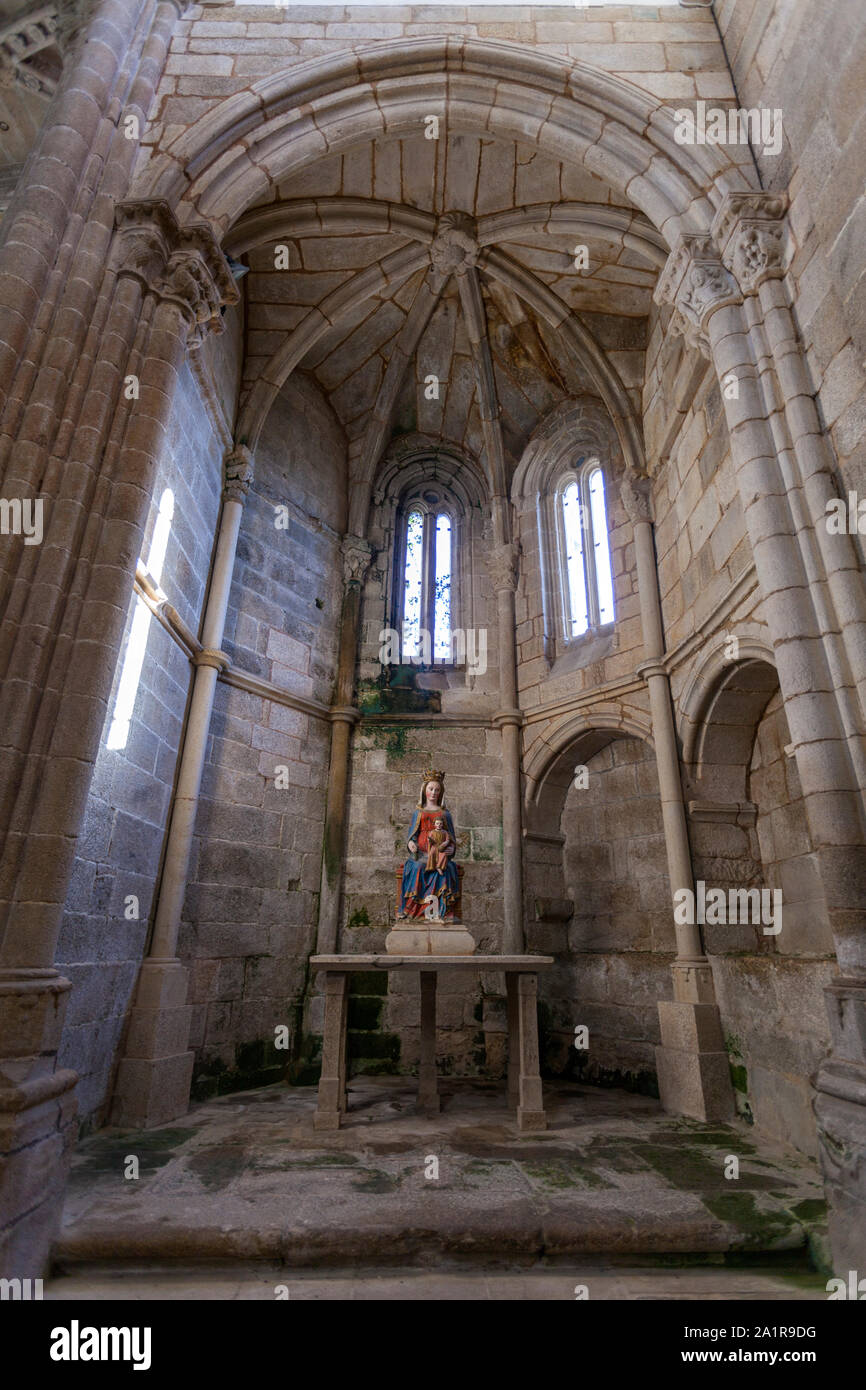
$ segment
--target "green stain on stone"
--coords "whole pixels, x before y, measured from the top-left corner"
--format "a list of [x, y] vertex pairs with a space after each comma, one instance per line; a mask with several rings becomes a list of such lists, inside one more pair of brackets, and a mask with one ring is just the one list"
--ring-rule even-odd
[[354, 1190], [362, 1192], [369, 1192], [381, 1194], [393, 1194], [400, 1185], [401, 1179], [391, 1175], [381, 1170], [365, 1169], [357, 1181], [353, 1181], [351, 1185]]
[[228, 1145], [215, 1145], [208, 1148], [196, 1150], [189, 1158], [186, 1165], [187, 1169], [195, 1174], [203, 1186], [211, 1190], [220, 1190], [226, 1187], [250, 1167], [246, 1146]]
[[826, 1201], [819, 1199], [806, 1199], [791, 1206], [790, 1210], [795, 1217], [804, 1222], [820, 1221], [826, 1217], [827, 1211]]
[[370, 919], [366, 908], [362, 906], [353, 913], [349, 918], [346, 924], [347, 928], [352, 929], [370, 926]]
[[555, 1190], [568, 1189], [612, 1189], [615, 1185], [587, 1165], [570, 1160], [553, 1160], [538, 1162], [522, 1160], [521, 1165], [527, 1175], [549, 1189]]
[[744, 1247], [751, 1249], [764, 1249], [778, 1247], [782, 1242], [787, 1246], [803, 1243], [803, 1234], [796, 1220], [786, 1211], [777, 1209], [770, 1211], [759, 1208], [753, 1193], [740, 1191], [721, 1194], [715, 1197], [701, 1197], [705, 1206], [717, 1219], [735, 1227], [745, 1236]]

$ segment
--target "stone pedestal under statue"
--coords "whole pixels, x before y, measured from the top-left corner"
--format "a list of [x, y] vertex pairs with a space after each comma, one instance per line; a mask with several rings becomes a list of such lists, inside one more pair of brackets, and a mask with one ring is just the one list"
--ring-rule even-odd
[[442, 923], [435, 920], [398, 921], [386, 937], [385, 947], [387, 954], [405, 956], [465, 956], [474, 954], [476, 947], [475, 940], [461, 922]]

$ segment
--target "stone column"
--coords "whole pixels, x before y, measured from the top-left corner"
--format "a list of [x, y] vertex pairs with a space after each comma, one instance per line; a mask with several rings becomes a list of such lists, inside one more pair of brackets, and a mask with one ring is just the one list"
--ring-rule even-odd
[[342, 543], [344, 592], [341, 616], [340, 643], [334, 702], [331, 711], [332, 728], [316, 952], [320, 954], [336, 953], [339, 928], [339, 909], [342, 890], [347, 808], [347, 794], [351, 731], [360, 716], [353, 702], [363, 582], [372, 557], [371, 547], [364, 538], [347, 534]]
[[523, 954], [524, 948], [522, 869], [520, 734], [523, 718], [517, 702], [515, 607], [515, 595], [518, 577], [518, 547], [515, 541], [506, 541], [494, 547], [488, 558], [488, 566], [497, 602], [500, 687], [500, 708], [493, 716], [493, 725], [500, 730], [502, 747], [503, 877], [503, 924], [502, 953], [508, 955]]
[[863, 729], [866, 712], [866, 591], [853, 538], [848, 533], [831, 534], [826, 524], [827, 504], [839, 496], [832, 472], [833, 458], [818, 412], [802, 346], [785, 287], [786, 200], [782, 195], [754, 194], [728, 194], [712, 225], [725, 267], [731, 271], [743, 294], [753, 336], [759, 339], [767, 365], [769, 404], [785, 452], [792, 458], [786, 483], [794, 523], [814, 594], [818, 588], [828, 590], [829, 610], [824, 631], [824, 643], [833, 642], [838, 629], [844, 654], [834, 662], [838, 695], [853, 683], [860, 701], [852, 722], [851, 755], [859, 759], [858, 780], [864, 786]]
[[188, 972], [177, 957], [177, 944], [186, 889], [206, 751], [218, 675], [229, 662], [221, 647], [244, 503], [252, 477], [252, 458], [249, 450], [239, 445], [225, 459], [225, 485], [213, 568], [202, 630], [202, 650], [196, 654], [192, 694], [183, 742], [148, 955], [141, 968], [113, 1098], [112, 1124], [149, 1128], [187, 1113], [194, 1055], [187, 1047], [192, 1009], [187, 1004]]
[[[858, 787], [866, 787], [864, 724], [866, 702], [866, 587], [852, 536], [846, 532], [831, 534], [826, 524], [828, 503], [840, 495], [832, 473], [832, 449], [823, 431], [801, 343], [784, 284], [785, 199], [764, 194], [728, 195], [713, 224], [723, 261], [742, 289], [754, 333], [759, 335], [772, 371], [771, 399], [784, 405], [772, 418], [790, 461], [786, 489], [813, 596], [820, 604], [817, 614], [839, 710], [839, 717]], [[839, 962], [844, 974], [826, 989], [832, 1048], [815, 1077], [820, 1156], [831, 1202], [830, 1228], [834, 1255], [840, 1267], [855, 1267], [866, 1245], [866, 1175], [861, 1158], [866, 1145], [866, 967], [859, 944], [846, 940]], [[866, 883], [854, 873], [844, 886], [831, 874], [831, 892], [851, 895], [847, 905], [861, 936], [866, 935]]]
[[[48, 461], [38, 466], [32, 446], [18, 463], [44, 469], [42, 487], [48, 499], [44, 542], [22, 554], [11, 585], [7, 584], [2, 653], [5, 677], [0, 699], [0, 722], [6, 734], [2, 769], [6, 834], [0, 871], [3, 917], [0, 963], [0, 1151], [3, 1270], [13, 1277], [41, 1275], [59, 1215], [66, 1150], [72, 1138], [74, 1074], [55, 1070], [67, 983], [52, 968], [75, 846], [104, 720], [175, 381], [185, 354], [219, 318], [219, 306], [237, 297], [228, 267], [207, 228], [180, 228], [164, 203], [117, 206], [117, 227], [98, 302], [98, 327], [74, 412], [70, 408]], [[126, 376], [134, 376], [138, 395], [126, 397], [121, 389]]]
[[[845, 587], [863, 582], [841, 574], [848, 566], [835, 560], [836, 576], [831, 586], [826, 573], [812, 577], [800, 543], [789, 488], [768, 418], [785, 393], [779, 385], [771, 407], [763, 397], [754, 336], [749, 333], [739, 286], [708, 236], [687, 236], [672, 253], [655, 293], [658, 300], [675, 303], [674, 326], [712, 359], [721, 381], [736, 382], [737, 392], [723, 390], [734, 467], [773, 644], [782, 695], [803, 792], [807, 822], [822, 881], [842, 977], [827, 991], [833, 1046], [816, 1079], [819, 1141], [832, 1204], [831, 1233], [835, 1258], [844, 1263], [866, 1248], [866, 1174], [861, 1157], [866, 1148], [866, 831], [862, 797], [845, 728], [845, 695], [833, 681], [837, 666], [833, 634], [822, 631], [812, 583], [826, 584], [843, 607], [850, 643], [856, 653], [860, 606], [845, 604]], [[813, 507], [818, 507], [827, 487], [816, 476], [811, 483]], [[759, 273], [752, 283], [744, 272], [746, 294], [761, 288]], [[746, 252], [726, 247], [732, 265]], [[775, 295], [766, 294], [771, 313], [779, 313]], [[823, 552], [825, 545], [812, 534], [809, 547]], [[791, 414], [795, 418], [803, 403], [791, 398]], [[767, 342], [773, 339], [775, 329], [766, 328]], [[787, 339], [784, 356], [794, 351]], [[816, 531], [823, 521], [812, 515]], [[751, 252], [745, 268], [758, 257]]]
[[[697, 923], [675, 924], [677, 956], [672, 968], [674, 1000], [658, 1002], [662, 1044], [655, 1050], [661, 1100], [666, 1110], [710, 1121], [728, 1120], [734, 1113], [733, 1093], [710, 965], [704, 953]], [[633, 526], [645, 660], [638, 670], [648, 684], [671, 894], [683, 889], [695, 892], [669, 678], [664, 661], [664, 632], [654, 544], [649, 480], [626, 475], [622, 487], [622, 500]]]

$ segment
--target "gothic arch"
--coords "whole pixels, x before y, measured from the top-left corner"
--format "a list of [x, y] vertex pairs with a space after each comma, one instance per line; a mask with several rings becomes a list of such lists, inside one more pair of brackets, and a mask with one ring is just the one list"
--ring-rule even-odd
[[526, 833], [556, 833], [567, 792], [572, 781], [575, 762], [584, 762], [617, 738], [637, 738], [654, 747], [649, 715], [632, 708], [627, 713], [620, 707], [612, 706], [585, 713], [579, 712], [566, 716], [531, 747], [524, 761], [524, 812]]
[[679, 146], [673, 137], [676, 126], [671, 108], [628, 82], [588, 64], [530, 52], [518, 45], [492, 41], [428, 37], [385, 42], [304, 63], [255, 83], [249, 91], [227, 98], [186, 130], [145, 169], [139, 194], [168, 200], [183, 221], [206, 217], [220, 236], [271, 186], [328, 153], [344, 150], [365, 139], [419, 130], [426, 114], [445, 108], [451, 129], [526, 140], [528, 131], [545, 153], [585, 165], [608, 180], [649, 217], [671, 247], [680, 233], [706, 232], [726, 193], [749, 190], [755, 181], [749, 161], [736, 164], [720, 146]]
[[753, 742], [754, 729], [769, 699], [779, 684], [772, 649], [767, 641], [757, 635], [738, 639], [738, 654], [735, 660], [726, 655], [726, 642], [724, 633], [713, 649], [707, 653], [694, 671], [679, 703], [684, 765], [697, 784], [703, 781], [710, 767], [715, 765], [746, 766], [749, 760], [744, 745], [750, 728]]
[[512, 483], [512, 499], [516, 505], [535, 498], [542, 489], [549, 474], [560, 468], [578, 443], [588, 453], [597, 453], [605, 462], [621, 463], [621, 452], [611, 418], [599, 400], [585, 396], [561, 401], [536, 428], [529, 440], [514, 475]]

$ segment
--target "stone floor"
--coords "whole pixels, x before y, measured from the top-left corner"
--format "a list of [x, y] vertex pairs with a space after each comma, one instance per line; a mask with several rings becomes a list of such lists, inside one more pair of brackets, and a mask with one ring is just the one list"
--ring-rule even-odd
[[[415, 1113], [415, 1082], [410, 1078], [360, 1078], [351, 1081], [349, 1114], [340, 1132], [313, 1130], [314, 1088], [266, 1087], [200, 1104], [175, 1124], [146, 1132], [104, 1130], [79, 1145], [74, 1158], [56, 1277], [45, 1291], [51, 1297], [273, 1298], [280, 1283], [291, 1298], [572, 1298], [582, 1282], [596, 1298], [825, 1298], [824, 1278], [809, 1272], [810, 1251], [821, 1253], [823, 1204], [818, 1172], [801, 1154], [760, 1143], [746, 1126], [709, 1126], [665, 1115], [653, 1099], [566, 1083], [545, 1086], [549, 1130], [534, 1135], [519, 1135], [498, 1086], [476, 1081], [443, 1081], [443, 1114], [431, 1120]], [[739, 1159], [739, 1177], [724, 1177], [730, 1155]], [[139, 1162], [139, 1178], [126, 1177], [133, 1157]]]

